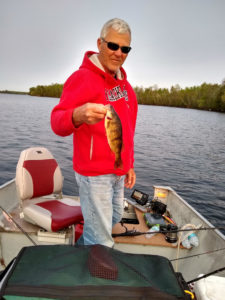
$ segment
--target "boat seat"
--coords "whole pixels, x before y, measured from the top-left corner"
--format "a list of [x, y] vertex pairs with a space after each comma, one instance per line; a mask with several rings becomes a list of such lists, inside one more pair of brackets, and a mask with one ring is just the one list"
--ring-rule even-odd
[[79, 201], [77, 201], [71, 198], [62, 198], [63, 177], [60, 168], [58, 164], [49, 150], [43, 147], [33, 147], [24, 150], [21, 152], [16, 171], [16, 183], [18, 195], [20, 200], [23, 214], [25, 220], [41, 227], [48, 231], [55, 232], [65, 228], [71, 225], [74, 225], [84, 221]]

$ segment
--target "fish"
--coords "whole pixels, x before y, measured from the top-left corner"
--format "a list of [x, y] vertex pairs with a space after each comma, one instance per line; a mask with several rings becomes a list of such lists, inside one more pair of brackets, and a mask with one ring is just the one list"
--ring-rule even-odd
[[118, 168], [122, 169], [123, 167], [122, 159], [121, 158], [121, 154], [123, 146], [122, 133], [122, 126], [121, 121], [117, 113], [112, 105], [108, 104], [106, 105], [107, 111], [105, 118], [105, 127], [107, 139], [109, 146], [111, 150], [115, 155], [115, 159], [114, 168]]

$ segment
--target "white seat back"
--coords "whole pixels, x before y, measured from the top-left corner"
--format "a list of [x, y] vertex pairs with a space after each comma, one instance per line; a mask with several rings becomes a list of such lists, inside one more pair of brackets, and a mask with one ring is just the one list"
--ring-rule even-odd
[[63, 177], [59, 166], [53, 156], [47, 148], [41, 147], [32, 147], [22, 151], [17, 165], [16, 174], [16, 184], [19, 197], [21, 201], [47, 195], [54, 193], [59, 193], [62, 191], [63, 181]]

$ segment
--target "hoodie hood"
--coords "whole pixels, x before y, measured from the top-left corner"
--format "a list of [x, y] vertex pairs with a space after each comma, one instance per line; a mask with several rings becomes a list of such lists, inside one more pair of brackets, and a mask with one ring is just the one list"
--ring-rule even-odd
[[121, 80], [122, 81], [127, 79], [127, 76], [125, 71], [121, 66], [120, 68], [117, 72], [117, 78], [115, 78], [111, 75], [105, 72], [103, 67], [97, 57], [98, 53], [91, 51], [87, 51], [85, 54], [83, 61], [79, 69], [86, 68], [95, 72], [96, 73], [100, 73], [98, 74], [102, 76], [106, 79], [109, 80], [113, 79], [113, 81], [117, 80]]

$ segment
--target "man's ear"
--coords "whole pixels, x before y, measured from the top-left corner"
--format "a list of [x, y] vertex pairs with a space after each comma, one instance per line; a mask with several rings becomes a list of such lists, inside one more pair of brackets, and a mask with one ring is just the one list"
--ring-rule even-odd
[[97, 46], [99, 51], [100, 51], [100, 47], [102, 43], [102, 42], [101, 38], [98, 38], [97, 41]]

